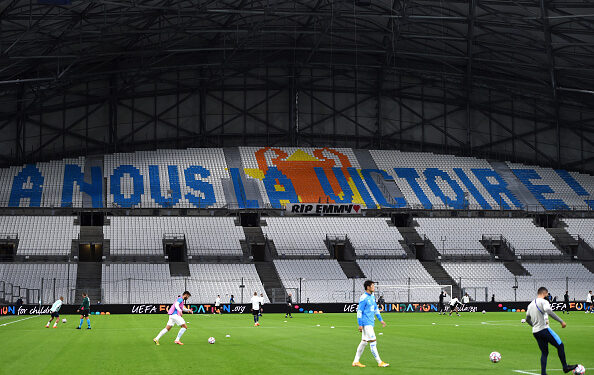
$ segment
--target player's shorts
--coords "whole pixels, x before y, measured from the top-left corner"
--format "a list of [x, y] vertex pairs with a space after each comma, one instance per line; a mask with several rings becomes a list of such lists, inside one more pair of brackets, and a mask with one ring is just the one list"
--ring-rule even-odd
[[59, 318], [59, 311], [55, 311], [57, 312], [51, 312], [51, 318]]
[[176, 315], [170, 315], [169, 318], [167, 325], [167, 326], [171, 326], [176, 325], [181, 326], [187, 323], [185, 321], [182, 316]]
[[258, 310], [252, 309], [252, 314], [255, 315], [259, 315], [260, 311]]
[[80, 313], [80, 315], [84, 317], [88, 317], [90, 313], [89, 312], [88, 310], [82, 310]]
[[362, 340], [365, 341], [376, 340], [375, 332], [374, 331], [374, 327], [370, 325], [365, 325], [367, 326], [363, 326], [362, 335]]

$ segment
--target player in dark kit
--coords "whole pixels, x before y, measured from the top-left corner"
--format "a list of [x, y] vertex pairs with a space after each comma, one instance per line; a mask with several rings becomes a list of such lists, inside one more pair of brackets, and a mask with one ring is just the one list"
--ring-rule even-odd
[[286, 299], [286, 305], [287, 303], [286, 310], [287, 308], [285, 317], [286, 319], [288, 315], [291, 319], [292, 317], [291, 311], [292, 307], [292, 295], [293, 294], [289, 293]]
[[89, 316], [90, 314], [90, 299], [89, 299], [87, 294], [83, 292], [82, 294], [83, 298], [82, 304], [81, 305], [77, 311], [78, 312], [80, 312], [81, 316], [79, 325], [76, 329], [81, 329], [81, 327], [85, 318], [86, 318], [87, 322], [87, 329], [91, 330], [91, 325]]
[[567, 314], [569, 314], [569, 304], [570, 304], [568, 292], [567, 290], [564, 295], [564, 302], [563, 309], [562, 311], [564, 315], [567, 311]]
[[446, 297], [445, 291], [442, 291], [439, 296], [439, 310], [438, 314], [441, 315], [445, 315], [445, 308], [444, 301], [445, 295]]

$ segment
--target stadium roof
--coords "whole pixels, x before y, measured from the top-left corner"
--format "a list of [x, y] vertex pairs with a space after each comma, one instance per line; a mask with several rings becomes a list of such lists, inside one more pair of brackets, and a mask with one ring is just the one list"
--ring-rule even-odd
[[[0, 129], [25, 112], [38, 110], [43, 97], [58, 95], [74, 85], [98, 79], [113, 79], [114, 74], [130, 83], [151, 82], [152, 76], [166, 71], [199, 70], [208, 79], [253, 67], [288, 67], [294, 72], [308, 68], [379, 71], [369, 88], [380, 86], [385, 76], [401, 74], [422, 79], [424, 85], [451, 86], [458, 104], [468, 103], [480, 109], [481, 105], [477, 92], [491, 92], [534, 100], [536, 117], [554, 120], [551, 126], [559, 132], [564, 128], [581, 136], [593, 147], [594, 123], [594, 5], [592, 1], [520, 0], [432, 1], [428, 0], [280, 1], [272, 0], [252, 1], [240, 0], [216, 1], [136, 0], [74, 0], [68, 5], [42, 5], [36, 1], [8, 0], [0, 3], [0, 90], [3, 101], [18, 104], [0, 108]], [[78, 99], [68, 98], [66, 107], [104, 98], [80, 93]], [[36, 96], [24, 106], [17, 103], [24, 97], [23, 86]], [[530, 134], [510, 134], [521, 138], [541, 132], [539, 128]], [[489, 110], [497, 110], [497, 103], [490, 102]], [[65, 0], [43, 0], [56, 3]], [[357, 90], [366, 90], [364, 83]], [[559, 162], [561, 149], [557, 148]]]

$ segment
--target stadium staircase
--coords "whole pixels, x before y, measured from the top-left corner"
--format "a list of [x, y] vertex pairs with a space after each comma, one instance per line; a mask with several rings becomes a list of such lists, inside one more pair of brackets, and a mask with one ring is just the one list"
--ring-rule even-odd
[[277, 256], [276, 249], [272, 241], [267, 238], [260, 227], [243, 227], [246, 240], [244, 241], [240, 241], [244, 255], [244, 260], [266, 261], [270, 261]]
[[356, 278], [364, 278], [366, 277], [364, 273], [361, 269], [357, 262], [353, 261], [339, 261], [339, 263], [343, 271], [347, 277], [351, 279]]
[[505, 162], [495, 161], [489, 161], [494, 170], [502, 177], [507, 184], [508, 190], [518, 198], [526, 208], [532, 211], [544, 211], [544, 209], [534, 196], [518, 178]]
[[579, 244], [579, 240], [575, 238], [567, 232], [565, 228], [544, 228], [554, 239], [553, 244], [554, 242], [555, 246], [565, 254], [571, 256], [577, 256]]
[[452, 285], [452, 295], [461, 298], [461, 290], [458, 284], [445, 270], [440, 264], [434, 261], [421, 261], [421, 263], [426, 270], [430, 274], [437, 284], [442, 285]]
[[94, 304], [101, 300], [101, 291], [102, 269], [102, 263], [96, 262], [79, 262], [77, 269], [75, 304], [81, 303], [82, 299], [81, 293], [85, 292], [88, 294], [92, 304]]
[[[261, 262], [254, 262], [257, 271], [260, 279], [263, 285], [267, 295], [271, 302], [272, 303], [285, 303], [286, 292], [274, 265], [273, 261], [263, 261]], [[248, 296], [251, 295], [252, 291], [248, 291]]]
[[403, 238], [402, 244], [408, 258], [431, 261], [438, 259], [439, 254], [436, 248], [429, 240], [422, 238], [416, 230], [412, 227], [397, 227]]
[[497, 237], [490, 237], [488, 238], [484, 237], [480, 242], [491, 255], [494, 260], [502, 260], [506, 261], [511, 262], [515, 261], [515, 251], [509, 242], [502, 235]]
[[189, 264], [186, 262], [169, 262], [169, 266], [170, 276], [173, 277], [190, 277], [191, 275], [189, 267]]
[[515, 261], [507, 261], [509, 262], [504, 262], [504, 266], [513, 274], [516, 276], [531, 276], [531, 274], [519, 263]]
[[592, 273], [594, 273], [594, 261], [591, 261], [587, 262], [582, 262], [583, 265]]
[[[223, 180], [223, 186], [228, 203], [232, 203], [238, 204], [237, 199], [238, 195], [243, 198], [243, 206], [240, 205], [240, 207], [263, 207], [264, 203], [258, 187], [257, 182], [252, 179], [247, 179], [241, 159], [239, 148], [235, 147], [224, 148], [225, 161], [231, 177], [226, 184]], [[234, 177], [233, 173], [238, 173]]]
[[[404, 198], [404, 195], [394, 180], [386, 180], [377, 174], [372, 174], [371, 176], [388, 203], [392, 204], [396, 203], [395, 198]], [[379, 169], [372, 156], [369, 150], [355, 149], [353, 151], [362, 169]]]

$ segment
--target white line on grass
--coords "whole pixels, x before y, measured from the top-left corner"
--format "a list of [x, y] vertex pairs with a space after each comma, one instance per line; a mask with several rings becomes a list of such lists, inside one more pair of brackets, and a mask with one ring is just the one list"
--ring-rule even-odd
[[8, 322], [9, 323], [0, 324], [0, 326], [6, 326], [10, 324], [16, 323], [22, 321], [37, 317], [39, 316], [31, 316], [26, 318], [25, 318], [14, 321]]
[[[532, 369], [530, 370], [513, 370], [513, 372], [517, 373], [533, 375], [540, 375], [540, 369]], [[564, 371], [561, 369], [547, 369], [547, 371]], [[590, 370], [594, 369], [594, 368], [586, 368], [586, 370]]]

